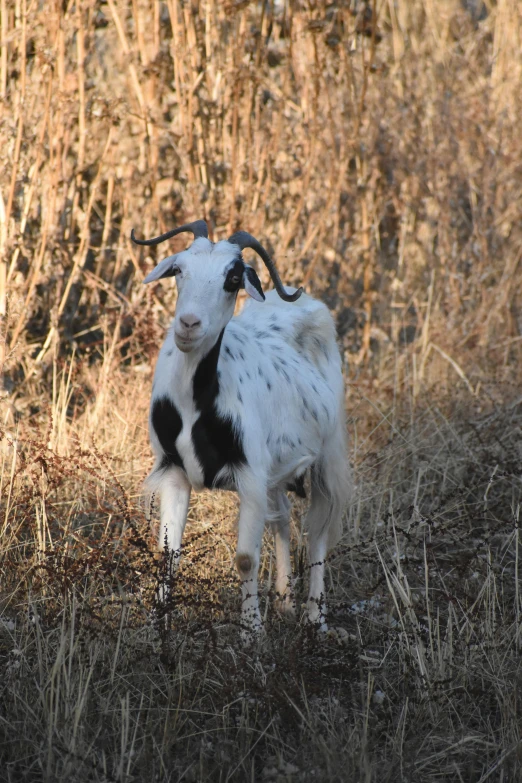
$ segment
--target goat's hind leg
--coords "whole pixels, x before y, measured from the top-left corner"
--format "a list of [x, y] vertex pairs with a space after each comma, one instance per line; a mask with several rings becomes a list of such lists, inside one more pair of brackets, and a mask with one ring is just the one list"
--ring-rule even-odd
[[322, 632], [328, 631], [326, 621], [325, 578], [325, 563], [330, 535], [330, 525], [334, 522], [332, 515], [340, 512], [336, 508], [327, 486], [322, 480], [320, 468], [314, 467], [311, 473], [311, 505], [305, 521], [305, 526], [308, 536], [308, 547], [310, 578], [308, 600], [306, 606], [304, 619], [313, 624]]
[[283, 491], [272, 491], [269, 496], [269, 520], [273, 531], [276, 557], [276, 592], [277, 596], [275, 606], [280, 613], [290, 616], [295, 616], [295, 602], [290, 554], [290, 526], [291, 502]]
[[325, 583], [325, 561], [328, 549], [336, 545], [342, 535], [342, 517], [351, 492], [351, 472], [347, 457], [345, 433], [343, 427], [338, 427], [326, 444], [320, 460], [311, 468], [311, 505], [305, 521], [307, 531], [310, 569], [310, 583], [308, 601], [306, 607], [306, 618], [323, 632], [327, 631], [326, 618]]
[[308, 598], [305, 610], [305, 620], [315, 625], [322, 632], [327, 631], [326, 616], [325, 585], [324, 575], [325, 571], [325, 561], [327, 550], [328, 531], [324, 527], [324, 523], [328, 510], [327, 500], [321, 495], [319, 489], [315, 490], [312, 484], [312, 502], [307, 516], [308, 538], [308, 547], [310, 578]]
[[262, 481], [251, 471], [244, 471], [239, 483], [240, 510], [238, 525], [238, 539], [236, 555], [236, 564], [241, 581], [242, 599], [242, 637], [245, 644], [252, 641], [262, 632], [262, 623], [258, 598], [258, 574], [261, 546], [264, 527], [267, 516], [267, 498], [266, 481]]

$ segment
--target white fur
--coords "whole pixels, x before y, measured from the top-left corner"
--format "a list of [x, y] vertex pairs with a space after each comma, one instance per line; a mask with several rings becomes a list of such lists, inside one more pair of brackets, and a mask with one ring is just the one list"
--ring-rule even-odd
[[177, 268], [178, 299], [175, 317], [160, 352], [155, 373], [152, 401], [168, 396], [180, 414], [184, 425], [175, 444], [186, 470], [173, 466], [160, 470], [162, 449], [151, 426], [151, 442], [158, 459], [148, 484], [161, 495], [160, 547], [166, 534], [169, 547], [179, 555], [191, 488], [202, 489], [204, 476], [191, 439], [192, 427], [200, 414], [193, 400], [193, 376], [202, 358], [208, 354], [226, 325], [219, 357], [219, 392], [215, 403], [218, 413], [231, 418], [241, 435], [246, 464], [231, 471], [228, 478], [240, 496], [237, 556], [238, 567], [250, 562], [250, 568], [240, 570], [243, 595], [243, 618], [248, 634], [262, 627], [257, 596], [257, 574], [264, 523], [269, 520], [274, 531], [278, 575], [276, 583], [281, 610], [293, 611], [288, 528], [290, 508], [285, 486], [312, 466], [311, 505], [305, 521], [311, 566], [307, 618], [326, 630], [324, 591], [324, 561], [327, 550], [340, 538], [342, 517], [350, 493], [350, 472], [346, 448], [343, 380], [333, 321], [325, 305], [303, 294], [296, 302], [284, 302], [274, 290], [267, 293], [265, 302], [250, 299], [239, 316], [233, 317], [235, 295], [223, 291], [223, 282], [227, 269], [240, 258], [238, 248], [225, 240], [215, 245], [199, 237], [188, 250], [164, 260], [147, 279], [155, 279], [172, 266]]

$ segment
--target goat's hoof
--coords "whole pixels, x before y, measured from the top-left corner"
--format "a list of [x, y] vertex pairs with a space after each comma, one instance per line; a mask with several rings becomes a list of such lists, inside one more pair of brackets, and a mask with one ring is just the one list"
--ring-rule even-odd
[[337, 643], [339, 647], [340, 646], [347, 646], [350, 640], [350, 636], [345, 628], [339, 627], [332, 627], [327, 630], [326, 635], [327, 639]]
[[326, 634], [328, 630], [325, 614], [319, 602], [310, 599], [304, 606], [303, 604], [302, 623], [309, 626], [313, 626], [318, 633], [322, 634]]
[[311, 617], [306, 613], [304, 613], [301, 620], [302, 625], [308, 628], [312, 629], [321, 636], [326, 638], [326, 634], [328, 633], [328, 626], [324, 617], [320, 617], [316, 619]]
[[244, 646], [251, 646], [264, 637], [265, 633], [264, 627], [258, 610], [250, 611], [246, 610], [242, 615], [241, 620], [241, 641]]
[[251, 647], [257, 644], [265, 638], [266, 633], [263, 625], [261, 624], [253, 626], [247, 626], [243, 623], [240, 636], [243, 647]]

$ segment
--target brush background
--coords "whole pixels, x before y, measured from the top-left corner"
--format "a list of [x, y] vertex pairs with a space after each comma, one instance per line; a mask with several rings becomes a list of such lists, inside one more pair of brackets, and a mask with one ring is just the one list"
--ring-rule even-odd
[[[521, 458], [522, 258], [522, 10], [517, 0], [387, 0], [339, 2], [190, 2], [146, 0], [0, 0], [0, 416], [0, 779], [8, 781], [486, 781], [515, 781], [521, 766], [519, 528]], [[347, 379], [347, 407], [356, 485], [342, 543], [329, 558], [331, 622], [349, 634], [322, 641], [274, 614], [272, 543], [267, 535], [261, 571], [267, 638], [254, 652], [238, 647], [239, 591], [233, 567], [235, 496], [202, 492], [192, 503], [184, 563], [172, 588], [170, 624], [158, 623], [152, 608], [164, 565], [154, 551], [156, 510], [141, 499], [141, 484], [152, 463], [145, 427], [154, 359], [175, 305], [175, 285], [141, 286], [144, 277], [162, 256], [186, 246], [182, 236], [155, 250], [131, 245], [130, 230], [145, 238], [201, 217], [217, 241], [242, 227], [270, 248], [285, 283], [301, 285], [328, 304], [336, 318]], [[298, 521], [304, 505], [296, 503], [293, 540], [298, 598], [304, 595], [308, 573]]]

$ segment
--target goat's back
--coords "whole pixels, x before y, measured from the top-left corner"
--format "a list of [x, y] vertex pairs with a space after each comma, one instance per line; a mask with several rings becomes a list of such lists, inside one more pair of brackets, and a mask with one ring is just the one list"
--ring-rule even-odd
[[[283, 338], [288, 345], [293, 347], [299, 352], [319, 361], [322, 357], [336, 360], [338, 356], [334, 323], [328, 308], [321, 302], [304, 294], [295, 302], [285, 302], [278, 296], [276, 291], [272, 290], [267, 293], [265, 302], [259, 303], [249, 299], [242, 312], [234, 321], [269, 335]], [[296, 289], [287, 288], [290, 293]]]
[[344, 403], [344, 389], [339, 351], [336, 343], [334, 324], [326, 305], [305, 295], [293, 303], [283, 302], [274, 290], [267, 294], [265, 302], [249, 302], [240, 315], [232, 319], [225, 331], [219, 365], [220, 380], [219, 413], [236, 421], [245, 435], [245, 447], [249, 461], [256, 465], [266, 458], [267, 449], [271, 456], [269, 471], [274, 481], [288, 474], [297, 474], [313, 463], [339, 427], [339, 417]]

